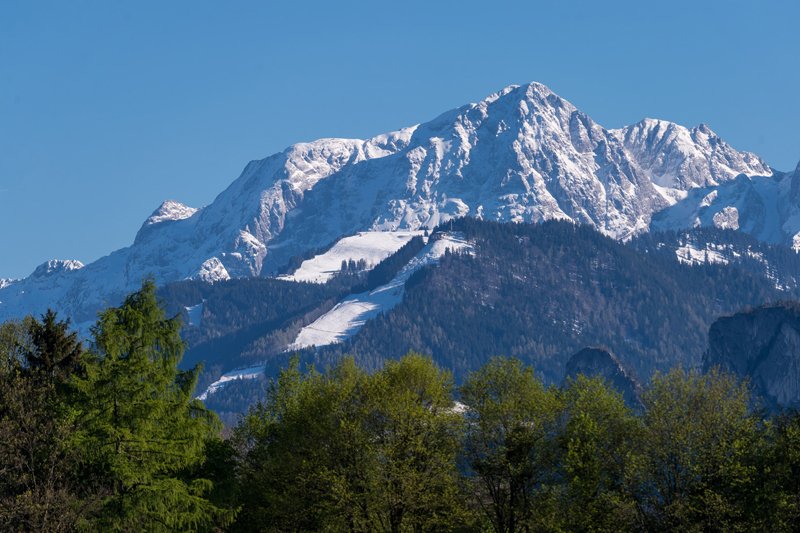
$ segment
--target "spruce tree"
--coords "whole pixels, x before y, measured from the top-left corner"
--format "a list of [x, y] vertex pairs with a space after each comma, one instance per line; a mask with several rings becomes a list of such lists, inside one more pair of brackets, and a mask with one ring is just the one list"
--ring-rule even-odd
[[73, 374], [79, 369], [83, 352], [83, 347], [76, 332], [69, 329], [69, 321], [58, 321], [56, 313], [49, 308], [39, 321], [34, 319], [30, 321], [28, 331], [30, 345], [24, 352], [25, 361], [29, 372], [37, 381], [51, 383], [57, 387], [65, 385]]

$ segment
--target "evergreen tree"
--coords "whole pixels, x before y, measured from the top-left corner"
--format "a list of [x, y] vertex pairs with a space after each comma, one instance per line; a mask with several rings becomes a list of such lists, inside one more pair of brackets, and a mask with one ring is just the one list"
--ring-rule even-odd
[[41, 325], [31, 318], [21, 322], [11, 322], [0, 326], [0, 531], [69, 531], [76, 527], [89, 498], [83, 498], [79, 493], [79, 481], [73, 476], [79, 460], [78, 452], [71, 439], [75, 433], [74, 414], [64, 398], [59, 398], [56, 384], [44, 378], [46, 373], [31, 372], [27, 358], [48, 337], [39, 335], [32, 340], [32, 332], [41, 332]]
[[30, 342], [31, 346], [24, 353], [28, 369], [38, 379], [60, 385], [66, 383], [74, 372], [78, 370], [83, 352], [83, 348], [76, 332], [69, 330], [69, 321], [58, 321], [56, 313], [49, 308], [40, 321], [32, 320], [29, 327]]
[[145, 281], [139, 291], [127, 297], [121, 306], [103, 311], [94, 329], [95, 355], [87, 361], [86, 376], [78, 382], [84, 409], [79, 443], [91, 466], [89, 474], [97, 479], [99, 492], [104, 496], [102, 508], [90, 519], [95, 528], [112, 531], [151, 531], [202, 530], [229, 521], [233, 513], [215, 507], [205, 496], [211, 488], [208, 480], [189, 477], [186, 472], [203, 462], [205, 443], [216, 436], [219, 429], [215, 416], [191, 396], [199, 368], [186, 371], [177, 370], [184, 349], [179, 335], [180, 319], [166, 319], [155, 297], [155, 287], [152, 281]]

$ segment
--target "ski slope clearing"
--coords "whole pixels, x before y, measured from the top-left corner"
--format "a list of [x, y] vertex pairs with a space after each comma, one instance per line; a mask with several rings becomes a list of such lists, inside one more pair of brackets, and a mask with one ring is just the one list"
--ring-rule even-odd
[[412, 274], [424, 266], [435, 263], [449, 250], [453, 252], [470, 252], [473, 246], [459, 234], [445, 233], [435, 239], [431, 239], [417, 256], [410, 261], [390, 282], [371, 291], [352, 295], [343, 300], [327, 313], [301, 330], [289, 349], [299, 349], [315, 346], [322, 346], [340, 342], [353, 335], [370, 319], [389, 310], [402, 301], [405, 283]]
[[242, 369], [233, 370], [224, 374], [217, 380], [207, 387], [205, 391], [196, 398], [202, 401], [205, 401], [209, 395], [213, 394], [233, 381], [245, 379], [255, 379], [264, 374], [264, 364]]
[[293, 274], [280, 276], [279, 279], [301, 282], [325, 283], [341, 270], [342, 261], [352, 260], [357, 262], [363, 259], [367, 265], [367, 269], [371, 269], [381, 261], [394, 253], [415, 236], [422, 235], [423, 231], [368, 231], [340, 239], [330, 250], [305, 261], [301, 265]]

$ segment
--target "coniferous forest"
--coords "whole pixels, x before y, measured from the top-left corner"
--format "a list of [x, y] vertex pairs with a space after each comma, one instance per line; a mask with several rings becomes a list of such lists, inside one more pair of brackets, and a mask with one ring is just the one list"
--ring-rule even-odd
[[515, 358], [493, 357], [456, 386], [451, 375], [424, 355], [410, 353], [369, 373], [345, 356], [326, 369], [303, 367], [295, 358], [263, 392], [263, 398], [229, 430], [193, 395], [200, 367], [180, 370], [183, 348], [180, 318], [169, 318], [159, 305], [153, 283], [145, 282], [140, 290], [101, 314], [86, 343], [53, 313], [3, 325], [0, 334], [0, 528], [5, 531], [609, 531], [793, 531], [800, 516], [800, 416], [790, 412], [766, 415], [752, 399], [747, 385], [717, 370], [704, 374], [675, 370], [655, 375], [643, 392], [641, 409], [632, 410], [602, 379], [580, 376], [559, 387], [545, 386], [534, 369]]

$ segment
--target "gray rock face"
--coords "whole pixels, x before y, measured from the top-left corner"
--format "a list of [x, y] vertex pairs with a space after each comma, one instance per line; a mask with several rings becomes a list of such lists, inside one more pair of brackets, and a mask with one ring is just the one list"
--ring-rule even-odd
[[741, 174], [716, 186], [704, 186], [689, 190], [681, 201], [653, 215], [650, 226], [652, 230], [678, 230], [700, 226], [737, 229], [765, 242], [787, 244], [800, 250], [800, 164], [795, 171], [787, 173], [775, 172], [771, 175], [760, 176]]
[[[292, 257], [330, 244], [343, 236], [369, 230], [391, 231], [428, 229], [455, 217], [468, 216], [500, 221], [527, 222], [561, 219], [587, 224], [612, 237], [623, 240], [648, 230], [653, 214], [675, 203], [695, 187], [726, 183], [738, 175], [772, 175], [770, 167], [755, 155], [733, 149], [704, 126], [690, 129], [669, 122], [648, 120], [622, 130], [608, 130], [539, 82], [509, 87], [476, 102], [447, 112], [430, 121], [369, 139], [326, 139], [296, 144], [277, 154], [248, 164], [241, 175], [209, 205], [196, 210], [172, 200], [164, 203], [146, 221], [133, 243], [76, 271], [63, 272], [44, 285], [29, 277], [0, 290], [0, 320], [41, 312], [51, 306], [77, 323], [91, 323], [100, 308], [117, 303], [123, 294], [138, 287], [144, 276], [151, 276], [160, 284], [194, 277], [208, 281], [275, 274]], [[737, 224], [745, 226], [749, 216], [739, 208]], [[732, 224], [732, 215], [720, 223]]]
[[744, 311], [731, 316], [718, 319], [712, 326], [709, 333], [709, 347], [704, 357], [704, 370], [718, 367], [741, 378], [750, 380], [755, 394], [763, 397], [768, 407], [800, 407], [800, 303], [781, 303]]
[[635, 409], [641, 407], [641, 389], [639, 385], [629, 374], [617, 358], [607, 350], [602, 348], [592, 347], [583, 349], [572, 356], [568, 361], [566, 367], [565, 382], [580, 375], [584, 375], [588, 377], [601, 377], [613, 388], [621, 393], [626, 404], [630, 407]]

